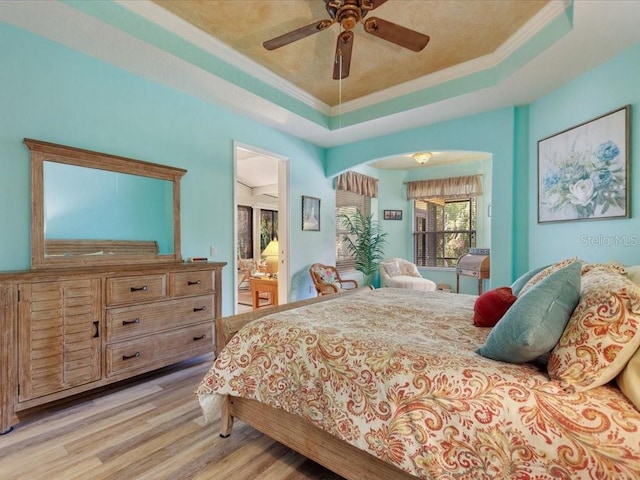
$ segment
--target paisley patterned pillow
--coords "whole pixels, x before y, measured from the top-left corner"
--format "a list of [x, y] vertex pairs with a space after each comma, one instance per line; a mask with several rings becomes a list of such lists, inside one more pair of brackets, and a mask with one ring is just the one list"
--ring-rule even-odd
[[627, 271], [626, 267], [616, 262], [609, 262], [607, 263], [583, 263], [582, 268], [582, 275], [595, 268], [601, 270], [608, 269], [615, 273], [622, 275], [626, 275]]
[[582, 275], [580, 301], [569, 321], [561, 338], [549, 356], [548, 371], [551, 378], [560, 381], [570, 391], [583, 391], [605, 384], [611, 380], [621, 371], [640, 345], [640, 287], [606, 265], [596, 265]]
[[577, 257], [573, 257], [556, 263], [552, 265], [545, 268], [534, 275], [522, 286], [516, 294], [518, 297], [522, 295], [531, 288], [541, 281], [546, 278], [553, 273], [577, 261], [578, 261]]

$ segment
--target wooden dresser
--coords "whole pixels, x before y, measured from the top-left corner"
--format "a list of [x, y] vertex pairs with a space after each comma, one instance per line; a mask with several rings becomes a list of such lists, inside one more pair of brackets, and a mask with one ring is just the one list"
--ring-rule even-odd
[[221, 274], [225, 263], [215, 262], [190, 263], [173, 262], [164, 264], [65, 268], [0, 274], [0, 418], [0, 432], [7, 432], [18, 420], [19, 412], [199, 355], [214, 351], [214, 319], [221, 316]]

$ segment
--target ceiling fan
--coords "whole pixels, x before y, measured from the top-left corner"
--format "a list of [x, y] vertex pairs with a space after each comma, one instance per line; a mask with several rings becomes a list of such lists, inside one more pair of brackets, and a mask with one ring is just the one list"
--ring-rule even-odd
[[416, 52], [421, 51], [430, 40], [429, 36], [377, 17], [365, 18], [369, 11], [373, 10], [384, 4], [388, 0], [324, 0], [330, 19], [321, 20], [279, 36], [264, 42], [263, 46], [268, 50], [273, 50], [329, 28], [337, 21], [343, 29], [339, 35], [337, 41], [334, 64], [333, 79], [342, 79], [348, 77], [350, 69], [352, 50], [355, 36], [352, 30], [359, 22], [363, 24], [366, 32]]

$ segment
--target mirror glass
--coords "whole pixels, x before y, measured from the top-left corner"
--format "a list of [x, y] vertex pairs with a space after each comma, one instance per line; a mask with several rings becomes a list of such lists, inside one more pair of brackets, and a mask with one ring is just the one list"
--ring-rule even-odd
[[[124, 240], [153, 241], [157, 242], [158, 254], [170, 254], [174, 252], [173, 237], [173, 183], [166, 180], [45, 161], [43, 166], [44, 182], [44, 222], [45, 256], [62, 255], [58, 250], [47, 252], [47, 240], [74, 239], [97, 240], [111, 239]], [[98, 249], [95, 254], [101, 254]]]

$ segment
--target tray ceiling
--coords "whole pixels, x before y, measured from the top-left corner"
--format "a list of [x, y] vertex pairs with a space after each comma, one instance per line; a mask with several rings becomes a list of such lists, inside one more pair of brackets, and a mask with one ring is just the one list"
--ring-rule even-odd
[[549, 0], [521, 0], [517, 1], [489, 0], [389, 0], [368, 14], [367, 18], [375, 16], [429, 35], [431, 39], [425, 50], [416, 53], [366, 33], [361, 23], [356, 26], [350, 76], [341, 82], [332, 79], [335, 46], [340, 27], [338, 22], [326, 30], [272, 51], [263, 48], [262, 43], [271, 38], [317, 21], [329, 18], [323, 0], [156, 0], [155, 3], [165, 9], [288, 81], [329, 106], [351, 101], [491, 54], [502, 46], [547, 4]]

